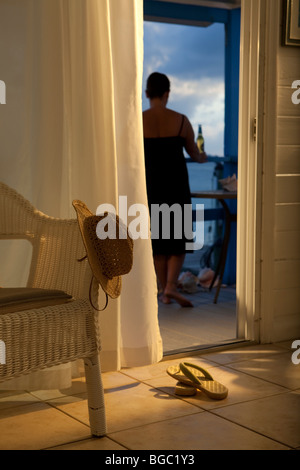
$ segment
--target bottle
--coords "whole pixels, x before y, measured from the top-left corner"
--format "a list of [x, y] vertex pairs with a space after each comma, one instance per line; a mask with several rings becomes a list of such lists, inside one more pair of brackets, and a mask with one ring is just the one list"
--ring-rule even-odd
[[197, 142], [197, 146], [201, 154], [202, 153], [204, 152], [204, 140], [202, 132], [202, 125], [199, 125], [198, 130]]

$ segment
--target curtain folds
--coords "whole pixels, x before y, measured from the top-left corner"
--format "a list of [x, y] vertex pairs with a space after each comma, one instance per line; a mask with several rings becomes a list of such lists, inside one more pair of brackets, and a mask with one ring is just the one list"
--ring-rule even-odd
[[[120, 196], [126, 196], [127, 207], [137, 203], [147, 205], [144, 166], [141, 99], [143, 55], [143, 3], [139, 0], [30, 0], [0, 0], [0, 79], [5, 81], [7, 88], [7, 104], [0, 107], [0, 168], [1, 180], [13, 187], [27, 198], [40, 210], [52, 216], [75, 218], [71, 199], [82, 199], [94, 213], [100, 204], [109, 203], [118, 209]], [[136, 239], [134, 249], [134, 263], [132, 271], [124, 277], [121, 298], [110, 301], [107, 309], [101, 313], [102, 339], [103, 348], [101, 359], [103, 370], [117, 370], [121, 368], [149, 364], [159, 361], [162, 356], [162, 346], [157, 317], [156, 281], [153, 265], [150, 239]], [[15, 255], [15, 247], [7, 248], [0, 254], [4, 261], [0, 272], [2, 286], [5, 282], [11, 285], [23, 283], [29, 255], [23, 253], [23, 248], [18, 248], [24, 269], [20, 271]], [[10, 54], [6, 51], [5, 44], [9, 44]]]

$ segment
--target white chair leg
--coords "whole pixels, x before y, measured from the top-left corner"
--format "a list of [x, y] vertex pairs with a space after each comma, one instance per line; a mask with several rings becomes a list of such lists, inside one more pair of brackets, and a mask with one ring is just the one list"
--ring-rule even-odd
[[92, 357], [84, 359], [86, 379], [88, 396], [88, 404], [90, 423], [91, 431], [94, 436], [100, 437], [105, 435], [107, 431], [106, 424], [106, 419], [104, 397], [104, 393], [102, 381], [100, 363], [98, 353]]

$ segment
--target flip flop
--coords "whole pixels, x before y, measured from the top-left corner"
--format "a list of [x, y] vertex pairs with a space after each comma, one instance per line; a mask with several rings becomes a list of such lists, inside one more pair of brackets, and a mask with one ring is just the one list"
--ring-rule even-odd
[[175, 393], [176, 395], [185, 396], [191, 396], [196, 394], [197, 390], [189, 379], [187, 379], [180, 369], [179, 365], [175, 365], [177, 366], [171, 366], [167, 368], [167, 372], [170, 376], [178, 381], [175, 388]]
[[187, 378], [181, 370], [179, 365], [174, 365], [176, 366], [172, 366], [168, 367], [166, 371], [167, 371], [168, 375], [169, 375], [180, 383], [192, 386], [193, 384], [191, 380]]
[[[187, 363], [181, 363], [179, 367], [180, 367], [180, 372], [185, 376], [188, 381], [183, 383], [188, 383], [198, 389], [205, 393], [208, 397], [216, 400], [220, 400], [226, 398], [228, 394], [228, 389], [222, 384], [214, 380], [212, 376], [204, 369], [199, 366], [193, 364]], [[182, 381], [182, 378], [179, 379]]]
[[185, 384], [181, 382], [177, 382], [176, 386], [175, 387], [175, 394], [179, 396], [192, 396], [196, 394], [197, 393], [197, 389], [193, 386]]

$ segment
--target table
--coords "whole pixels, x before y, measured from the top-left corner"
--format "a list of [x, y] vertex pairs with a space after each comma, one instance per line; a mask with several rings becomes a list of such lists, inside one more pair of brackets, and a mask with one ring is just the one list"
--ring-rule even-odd
[[222, 205], [224, 209], [225, 213], [225, 228], [223, 241], [222, 245], [220, 258], [218, 264], [214, 277], [209, 288], [210, 291], [214, 285], [217, 278], [219, 275], [219, 279], [214, 299], [214, 303], [217, 303], [218, 298], [222, 282], [225, 267], [226, 263], [228, 246], [230, 237], [230, 228], [232, 222], [236, 222], [237, 218], [237, 214], [232, 214], [225, 200], [231, 199], [232, 200], [237, 199], [237, 192], [231, 192], [223, 190], [213, 190], [211, 191], [200, 191], [192, 192], [191, 195], [192, 198], [206, 199], [206, 198], [218, 200]]

